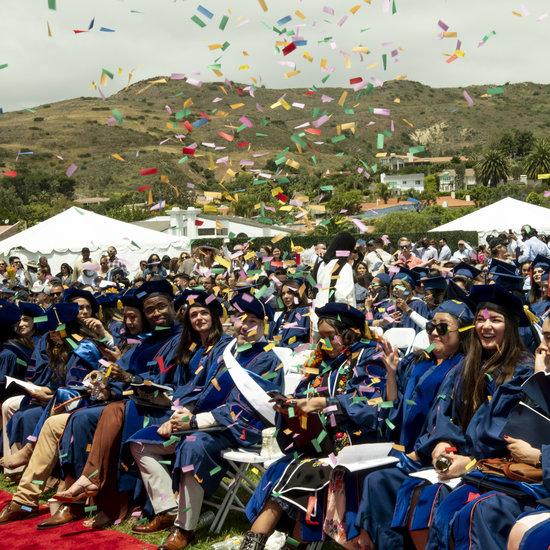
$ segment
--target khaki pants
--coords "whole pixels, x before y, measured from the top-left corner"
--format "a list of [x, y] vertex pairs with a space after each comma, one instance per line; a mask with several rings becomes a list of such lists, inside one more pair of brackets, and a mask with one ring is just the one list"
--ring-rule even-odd
[[69, 412], [48, 417], [40, 433], [30, 460], [24, 472], [13, 498], [18, 504], [29, 506], [34, 508], [38, 506], [40, 496], [44, 489], [45, 484], [58, 460], [58, 444], [68, 420]]

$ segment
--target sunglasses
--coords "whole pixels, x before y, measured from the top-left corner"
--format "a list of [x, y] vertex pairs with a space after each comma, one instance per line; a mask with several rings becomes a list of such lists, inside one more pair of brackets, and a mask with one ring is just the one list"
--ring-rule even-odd
[[437, 335], [442, 336], [446, 335], [451, 332], [457, 332], [453, 330], [449, 330], [449, 325], [446, 323], [441, 323], [437, 324], [430, 322], [429, 321], [426, 325], [426, 330], [428, 334], [432, 333], [435, 328]]
[[400, 245], [400, 249], [409, 249], [410, 247], [410, 245]]

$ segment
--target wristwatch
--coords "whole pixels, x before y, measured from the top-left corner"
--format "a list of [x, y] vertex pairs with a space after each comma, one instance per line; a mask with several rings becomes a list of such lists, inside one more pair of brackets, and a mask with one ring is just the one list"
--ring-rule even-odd
[[197, 420], [196, 415], [192, 415], [189, 422], [189, 428], [193, 430], [197, 430], [198, 428], [198, 424]]

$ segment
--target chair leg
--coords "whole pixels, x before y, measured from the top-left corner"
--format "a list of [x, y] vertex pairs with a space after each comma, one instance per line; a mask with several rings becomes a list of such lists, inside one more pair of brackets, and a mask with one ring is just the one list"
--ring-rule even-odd
[[238, 490], [239, 490], [243, 483], [243, 479], [249, 466], [248, 464], [243, 464], [237, 465], [230, 461], [229, 464], [235, 470], [233, 480], [234, 480], [232, 485], [227, 492], [221, 504], [216, 518], [212, 526], [212, 531], [217, 534], [220, 532], [224, 524], [228, 514], [236, 500], [240, 502], [237, 497]]

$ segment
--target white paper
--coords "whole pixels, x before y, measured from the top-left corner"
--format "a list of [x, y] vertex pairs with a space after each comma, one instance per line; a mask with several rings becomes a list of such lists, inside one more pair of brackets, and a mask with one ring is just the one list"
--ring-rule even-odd
[[433, 469], [428, 469], [409, 474], [410, 476], [429, 481], [431, 484], [442, 483], [453, 489], [462, 481], [462, 478], [452, 478], [445, 481], [440, 481], [437, 470]]
[[5, 377], [6, 381], [6, 388], [12, 383], [14, 383], [30, 391], [35, 391], [39, 389], [40, 387], [34, 384], [8, 376]]
[[335, 463], [329, 458], [322, 460], [327, 464], [336, 467], [340, 466], [345, 468], [351, 472], [372, 469], [380, 466], [398, 463], [399, 459], [388, 455], [392, 447], [392, 443], [373, 443], [371, 444], [364, 444], [347, 446], [337, 455]]

